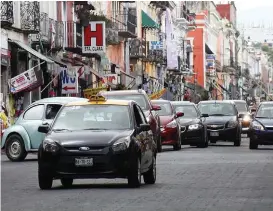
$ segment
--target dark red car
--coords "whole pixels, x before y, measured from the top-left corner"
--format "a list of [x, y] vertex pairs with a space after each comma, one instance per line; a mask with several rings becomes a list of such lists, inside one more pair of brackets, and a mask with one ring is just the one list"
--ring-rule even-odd
[[171, 101], [163, 100], [152, 100], [152, 103], [161, 107], [161, 110], [157, 111], [157, 112], [160, 117], [161, 133], [161, 137], [162, 145], [172, 145], [175, 151], [176, 150], [180, 150], [181, 148], [181, 139], [180, 126], [178, 122], [178, 118], [183, 116], [185, 114], [180, 112], [176, 113], [173, 107], [170, 102]]
[[154, 105], [153, 106], [148, 96], [144, 90], [121, 90], [119, 91], [101, 91], [98, 95], [102, 95], [108, 99], [125, 100], [132, 100], [134, 101], [140, 106], [144, 113], [150, 125], [154, 135], [157, 146], [157, 151], [160, 152], [162, 151], [161, 137], [160, 134], [160, 122], [158, 114], [154, 111], [158, 111], [160, 110], [160, 106]]

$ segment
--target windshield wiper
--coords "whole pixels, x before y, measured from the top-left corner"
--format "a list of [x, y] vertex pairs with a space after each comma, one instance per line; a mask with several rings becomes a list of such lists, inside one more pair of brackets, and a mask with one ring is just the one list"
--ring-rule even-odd
[[259, 118], [268, 119], [272, 119], [273, 117], [263, 117], [257, 116], [254, 118]]
[[229, 116], [231, 115], [219, 114], [211, 114], [208, 116]]
[[109, 129], [101, 128], [87, 128], [85, 129], [82, 130], [107, 130]]
[[68, 129], [53, 129], [52, 131], [56, 132], [65, 131], [72, 131]]

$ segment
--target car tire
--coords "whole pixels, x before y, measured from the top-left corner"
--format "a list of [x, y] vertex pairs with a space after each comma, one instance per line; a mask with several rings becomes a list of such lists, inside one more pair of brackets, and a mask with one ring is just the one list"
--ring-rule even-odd
[[214, 140], [210, 140], [211, 141], [209, 142], [214, 144], [218, 141]]
[[51, 189], [52, 187], [53, 181], [53, 177], [48, 174], [45, 170], [42, 170], [39, 163], [38, 170], [38, 180], [40, 189], [44, 190]]
[[128, 179], [128, 183], [129, 187], [133, 188], [137, 188], [140, 187], [141, 183], [141, 164], [140, 159], [136, 154], [134, 157], [133, 155], [130, 163]]
[[22, 161], [26, 158], [27, 154], [27, 152], [25, 149], [24, 141], [23, 140], [21, 136], [16, 134], [11, 134], [7, 139], [7, 141], [5, 147], [5, 151], [8, 158], [10, 160], [14, 162]]
[[67, 178], [62, 178], [61, 180], [61, 184], [66, 188], [67, 188], [71, 187], [73, 183], [73, 179]]
[[157, 151], [158, 153], [162, 152], [162, 143], [161, 139], [162, 141], [161, 136], [159, 133], [157, 141]]
[[239, 135], [234, 142], [234, 146], [239, 146], [237, 147], [241, 146], [241, 135]]
[[155, 184], [156, 180], [156, 158], [154, 155], [153, 158], [152, 167], [143, 175], [145, 184]]
[[206, 134], [204, 132], [204, 136], [205, 142], [197, 145], [198, 148], [207, 148], [208, 146], [208, 138]]
[[176, 152], [177, 151], [181, 150], [181, 141], [179, 138], [178, 142], [178, 144], [177, 142], [174, 146], [173, 144], [173, 148]]
[[249, 149], [253, 150], [254, 149], [258, 149], [258, 145], [257, 142], [256, 142], [252, 139], [250, 137], [249, 145]]

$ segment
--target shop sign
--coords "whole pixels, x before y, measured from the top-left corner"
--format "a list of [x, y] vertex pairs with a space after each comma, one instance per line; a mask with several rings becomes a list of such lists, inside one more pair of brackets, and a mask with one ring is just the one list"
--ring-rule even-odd
[[96, 95], [101, 91], [107, 91], [107, 88], [94, 88], [92, 89], [87, 89], [83, 90], [84, 96], [84, 97], [89, 99], [92, 95]]
[[65, 68], [60, 74], [61, 79], [62, 83], [62, 94], [73, 94], [78, 93], [78, 81], [77, 72], [75, 76], [70, 76], [67, 74], [67, 70]]
[[83, 37], [82, 42], [82, 53], [100, 53], [105, 52], [106, 48], [105, 26], [105, 22], [103, 21], [91, 21], [88, 26], [83, 27], [82, 32]]
[[165, 94], [167, 90], [165, 88], [160, 91], [149, 96], [150, 100], [155, 100], [159, 99]]
[[104, 84], [108, 84], [106, 83], [109, 82], [115, 85], [119, 84], [118, 83], [118, 75], [116, 74], [106, 74], [108, 75], [104, 75], [102, 79], [102, 83]]
[[208, 76], [216, 76], [216, 70], [215, 59], [215, 55], [213, 54], [207, 54], [206, 57], [206, 71]]
[[37, 78], [35, 73], [34, 68], [32, 68], [20, 74], [13, 78], [11, 78], [10, 83], [10, 87], [11, 93], [17, 93], [26, 89], [30, 87], [37, 82]]
[[149, 50], [163, 50], [163, 42], [161, 41], [150, 41], [149, 44]]

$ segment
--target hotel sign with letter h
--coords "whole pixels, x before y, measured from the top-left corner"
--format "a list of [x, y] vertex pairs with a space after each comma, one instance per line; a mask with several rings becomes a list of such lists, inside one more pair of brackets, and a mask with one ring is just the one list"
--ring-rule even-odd
[[106, 48], [105, 28], [105, 22], [101, 21], [91, 21], [88, 26], [83, 27], [82, 36], [83, 34], [82, 45], [82, 53], [100, 53], [105, 52]]

